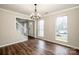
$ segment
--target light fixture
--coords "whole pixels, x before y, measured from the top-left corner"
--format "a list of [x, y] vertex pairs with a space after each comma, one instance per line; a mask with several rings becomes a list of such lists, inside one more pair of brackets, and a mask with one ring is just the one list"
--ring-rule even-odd
[[35, 12], [31, 14], [30, 18], [33, 20], [38, 20], [42, 17], [41, 16], [38, 12], [37, 9], [37, 4], [34, 4], [35, 10], [33, 11]]

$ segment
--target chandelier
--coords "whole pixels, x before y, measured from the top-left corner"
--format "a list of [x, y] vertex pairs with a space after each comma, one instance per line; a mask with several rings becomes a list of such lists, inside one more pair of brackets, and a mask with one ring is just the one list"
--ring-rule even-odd
[[32, 13], [30, 18], [33, 20], [38, 20], [42, 17], [41, 16], [37, 11], [37, 4], [34, 4], [35, 10], [34, 8], [34, 13]]

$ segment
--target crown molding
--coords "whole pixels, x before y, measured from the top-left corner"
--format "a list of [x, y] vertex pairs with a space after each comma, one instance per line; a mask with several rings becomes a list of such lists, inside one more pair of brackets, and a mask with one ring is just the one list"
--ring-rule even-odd
[[16, 14], [20, 14], [27, 17], [28, 15], [21, 13], [15, 11], [9, 10], [2, 8], [0, 8], [0, 11], [3, 11], [9, 13], [18, 15]]
[[43, 16], [45, 17], [50, 15], [54, 15], [55, 14], [64, 12], [76, 9], [77, 8], [79, 8], [79, 6], [75, 6], [77, 7], [74, 7], [62, 10], [54, 12], [49, 13]]

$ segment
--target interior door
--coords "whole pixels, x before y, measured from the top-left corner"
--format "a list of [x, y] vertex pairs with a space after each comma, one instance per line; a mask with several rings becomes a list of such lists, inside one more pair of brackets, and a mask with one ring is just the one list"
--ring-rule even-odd
[[38, 20], [38, 38], [43, 39], [44, 37], [44, 20], [40, 19], [42, 20]]

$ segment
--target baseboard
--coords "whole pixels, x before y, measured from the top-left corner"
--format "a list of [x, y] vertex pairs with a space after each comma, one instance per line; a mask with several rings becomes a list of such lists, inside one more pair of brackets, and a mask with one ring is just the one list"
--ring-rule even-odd
[[1, 45], [0, 48], [8, 46], [19, 43], [29, 40], [27, 39], [28, 40], [23, 40], [15, 42], [9, 43], [10, 44]]
[[[72, 46], [67, 44], [60, 43], [52, 41], [52, 42], [47, 40], [45, 38], [44, 41], [48, 41], [49, 42], [68, 47], [68, 48], [73, 48], [73, 49], [79, 50], [79, 47]], [[42, 39], [43, 40], [43, 39]]]
[[[45, 39], [35, 38], [35, 39], [39, 39], [40, 40], [46, 41], [51, 43], [58, 44], [58, 45], [61, 45], [69, 48], [72, 48], [77, 50], [79, 50], [79, 47], [72, 46], [67, 44], [59, 43], [58, 42], [50, 41]], [[33, 37], [34, 38], [34, 37]]]
[[79, 50], [79, 47], [77, 47], [70, 45], [61, 43], [55, 42], [55, 43], [65, 46], [78, 50]]

